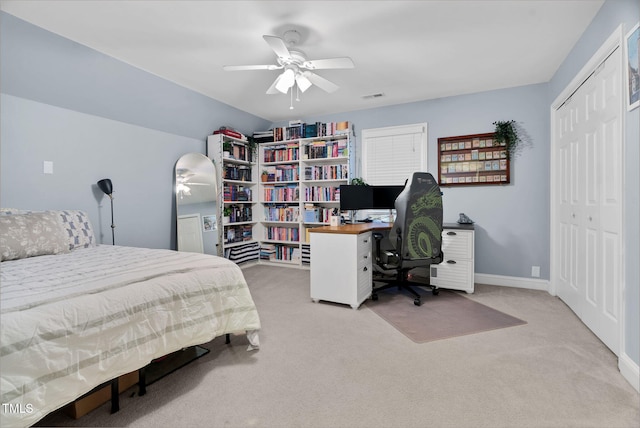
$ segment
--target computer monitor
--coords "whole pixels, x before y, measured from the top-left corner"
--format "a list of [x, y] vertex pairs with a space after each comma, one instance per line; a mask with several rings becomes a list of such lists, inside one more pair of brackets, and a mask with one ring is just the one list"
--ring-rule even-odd
[[372, 186], [373, 194], [373, 205], [372, 209], [395, 209], [395, 201], [399, 194], [403, 191], [405, 186], [399, 185], [389, 185], [387, 186]]
[[340, 210], [343, 211], [369, 209], [373, 208], [373, 193], [372, 186], [358, 185], [340, 185]]
[[401, 185], [377, 186], [349, 185], [340, 185], [340, 211], [375, 209], [395, 209], [394, 203], [397, 197], [405, 187]]

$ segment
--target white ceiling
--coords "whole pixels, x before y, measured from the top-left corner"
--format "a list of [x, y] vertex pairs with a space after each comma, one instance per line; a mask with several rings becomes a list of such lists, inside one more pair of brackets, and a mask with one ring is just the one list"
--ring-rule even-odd
[[[270, 121], [307, 117], [518, 86], [548, 82], [602, 5], [603, 0], [562, 0], [334, 1], [3, 1], [0, 8], [8, 13], [183, 86]], [[285, 30], [294, 28], [303, 35], [299, 47], [311, 59], [350, 56], [356, 65], [356, 69], [316, 71], [319, 75], [339, 85], [340, 89], [330, 95], [314, 86], [302, 94], [299, 102], [293, 100], [294, 110], [290, 110], [291, 96], [264, 94], [281, 71], [222, 71], [222, 65], [275, 64], [276, 57], [261, 35], [282, 36]], [[385, 96], [366, 99], [365, 95], [380, 94]]]

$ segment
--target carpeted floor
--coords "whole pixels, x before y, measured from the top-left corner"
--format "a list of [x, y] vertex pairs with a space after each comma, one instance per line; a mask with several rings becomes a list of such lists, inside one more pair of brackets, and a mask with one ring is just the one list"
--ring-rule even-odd
[[[108, 403], [76, 421], [57, 411], [40, 422], [40, 426], [220, 427], [303, 428], [408, 428], [441, 427], [470, 428], [496, 427], [567, 428], [637, 428], [640, 424], [640, 397], [619, 373], [616, 358], [561, 301], [546, 292], [476, 284], [476, 293], [464, 297], [526, 321], [527, 324], [418, 344], [412, 341], [365, 305], [356, 310], [344, 305], [310, 301], [308, 270], [257, 265], [243, 270], [261, 318], [260, 351], [247, 351], [246, 336], [234, 336], [227, 346], [222, 336], [205, 345], [211, 352], [150, 386], [145, 396], [139, 397], [132, 388], [121, 395], [121, 410], [111, 416]], [[429, 302], [425, 301], [420, 309], [429, 310]]]

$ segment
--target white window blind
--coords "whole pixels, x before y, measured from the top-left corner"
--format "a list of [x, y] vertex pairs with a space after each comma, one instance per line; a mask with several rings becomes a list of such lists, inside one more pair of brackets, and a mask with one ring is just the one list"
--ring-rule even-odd
[[427, 171], [427, 124], [423, 123], [393, 127], [370, 129], [363, 130], [362, 157], [362, 177], [369, 185], [403, 185], [414, 171]]

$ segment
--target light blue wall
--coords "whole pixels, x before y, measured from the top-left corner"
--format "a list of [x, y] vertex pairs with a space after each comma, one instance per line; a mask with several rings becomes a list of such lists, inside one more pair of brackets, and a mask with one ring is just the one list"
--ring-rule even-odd
[[[268, 127], [268, 122], [140, 70], [4, 13], [0, 13], [0, 71], [2, 139], [0, 150], [0, 206], [27, 209], [83, 209], [87, 212], [104, 243], [111, 243], [109, 200], [94, 185], [100, 178], [111, 178], [114, 183], [116, 244], [157, 248], [175, 248], [175, 211], [173, 193], [173, 168], [178, 158], [188, 152], [205, 153], [207, 135], [220, 126], [230, 126], [245, 132]], [[43, 175], [43, 161], [54, 161], [54, 175]]]
[[[625, 189], [624, 225], [625, 229], [624, 254], [626, 265], [625, 278], [626, 296], [625, 318], [625, 351], [636, 364], [640, 364], [640, 339], [639, 335], [640, 325], [640, 221], [640, 171], [640, 108], [631, 111], [627, 112], [624, 119], [625, 125], [624, 175]], [[624, 35], [640, 20], [640, 2], [636, 0], [609, 0], [604, 5], [556, 73], [550, 82], [549, 104], [554, 101], [614, 31], [622, 24]]]
[[[87, 211], [99, 236], [99, 242], [111, 244], [109, 199], [94, 184], [101, 178], [111, 178], [114, 188], [114, 213], [116, 228], [116, 245], [169, 248], [172, 237], [174, 163], [182, 155], [189, 152], [203, 152], [204, 142], [194, 139], [125, 123], [8, 95], [1, 94], [2, 143], [0, 149], [1, 185], [0, 204], [5, 207], [39, 210], [48, 209], [81, 209]], [[54, 175], [43, 175], [43, 161], [53, 161]]]
[[476, 222], [475, 271], [480, 273], [530, 278], [531, 266], [541, 266], [541, 278], [549, 279], [549, 126], [547, 96], [547, 85], [543, 84], [426, 101], [381, 108], [347, 112], [312, 118], [301, 118], [305, 121], [335, 121], [348, 120], [355, 125], [357, 158], [359, 157], [362, 129], [426, 122], [428, 126], [428, 170], [437, 178], [437, 139], [443, 137], [493, 132], [493, 121], [514, 119], [524, 131], [525, 142], [521, 153], [512, 160], [511, 185], [499, 186], [469, 186], [454, 188], [443, 187], [444, 222], [455, 222], [462, 211]]
[[268, 126], [266, 121], [168, 81], [23, 21], [7, 13], [0, 12], [1, 35], [0, 50], [2, 61], [0, 65], [2, 93], [8, 94], [85, 113], [170, 133], [204, 140], [207, 135], [220, 126], [230, 126], [241, 131], [250, 131]]

